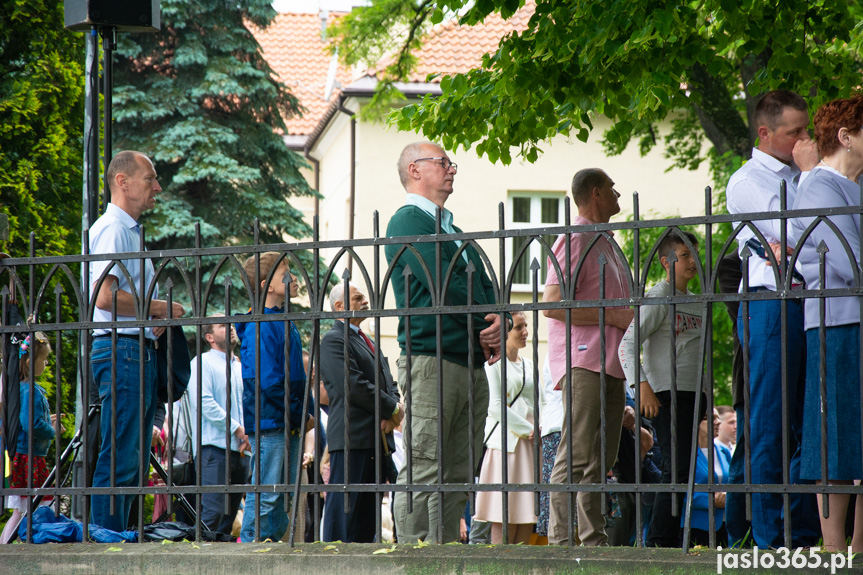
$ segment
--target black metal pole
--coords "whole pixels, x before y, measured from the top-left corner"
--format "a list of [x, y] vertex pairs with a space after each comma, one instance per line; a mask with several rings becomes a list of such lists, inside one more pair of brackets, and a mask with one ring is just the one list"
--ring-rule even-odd
[[100, 31], [102, 38], [103, 58], [102, 62], [103, 72], [103, 84], [104, 112], [103, 126], [104, 134], [103, 139], [104, 153], [105, 180], [103, 188], [103, 205], [107, 205], [110, 201], [109, 194], [109, 187], [107, 179], [107, 168], [112, 157], [112, 90], [113, 86], [112, 67], [112, 54], [116, 47], [116, 27], [102, 27]]
[[85, 142], [84, 173], [85, 182], [84, 189], [84, 213], [82, 223], [83, 229], [89, 229], [99, 216], [99, 179], [100, 175], [99, 152], [99, 97], [98, 78], [99, 74], [98, 29], [94, 26], [86, 37], [86, 61], [85, 116], [84, 120]]
[[[85, 35], [85, 92], [84, 115], [84, 141], [81, 237], [81, 254], [88, 254], [88, 231], [99, 216], [99, 180], [100, 176], [99, 153], [99, 97], [98, 80], [99, 70], [98, 31], [94, 25]], [[87, 345], [87, 337], [81, 332], [83, 338], [77, 356], [77, 382], [76, 421], [81, 423], [80, 431], [86, 426], [89, 398], [87, 394], [88, 387], [84, 383], [87, 378], [84, 374], [89, 367], [83, 359], [89, 352], [82, 347]], [[85, 448], [81, 461], [74, 465], [73, 481], [74, 485], [86, 485], [88, 481], [88, 462]], [[89, 516], [89, 506], [81, 499], [73, 499], [73, 515]], [[88, 284], [86, 263], [82, 268], [82, 285]], [[82, 309], [78, 321], [86, 321], [87, 317], [86, 310]], [[84, 538], [88, 538], [88, 522], [84, 520]], [[85, 446], [90, 439], [84, 429], [83, 434]]]

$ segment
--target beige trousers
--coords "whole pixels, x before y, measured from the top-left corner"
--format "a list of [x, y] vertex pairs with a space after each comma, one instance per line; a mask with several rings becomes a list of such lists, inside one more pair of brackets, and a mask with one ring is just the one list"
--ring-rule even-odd
[[[624, 380], [606, 375], [606, 470], [601, 467], [601, 399], [600, 374], [581, 368], [572, 368], [571, 373], [571, 402], [566, 402], [566, 376], [559, 383], [564, 392], [564, 420], [561, 432], [561, 438], [550, 480], [552, 484], [568, 484], [568, 449], [572, 454], [572, 484], [584, 484], [601, 483], [604, 473], [614, 465], [619, 447], [625, 403]], [[576, 509], [572, 509], [573, 494], [565, 492], [550, 492], [550, 507], [549, 544], [563, 545], [569, 543], [570, 513], [577, 514], [577, 533], [573, 533], [574, 543], [588, 546], [605, 545], [608, 541], [602, 509], [602, 499], [605, 493], [578, 491], [575, 495]], [[571, 433], [566, 423], [569, 414], [572, 426]]]

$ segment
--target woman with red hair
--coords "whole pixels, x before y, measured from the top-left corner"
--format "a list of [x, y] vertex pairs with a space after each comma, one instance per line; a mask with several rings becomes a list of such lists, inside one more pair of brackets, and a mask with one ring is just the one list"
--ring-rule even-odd
[[[801, 478], [834, 485], [850, 485], [863, 479], [863, 450], [861, 444], [860, 345], [860, 297], [808, 298], [805, 303], [806, 355], [806, 382], [802, 439]], [[861, 207], [860, 177], [863, 172], [863, 97], [833, 100], [819, 108], [814, 119], [815, 135], [822, 160], [800, 185], [793, 204], [794, 209]], [[806, 231], [816, 218], [808, 217], [792, 219], [791, 237], [798, 239], [799, 266], [809, 290], [855, 287], [857, 263], [860, 259], [860, 215], [848, 214], [826, 216], [838, 229], [838, 233], [821, 220], [806, 236]], [[837, 551], [846, 549], [845, 525], [850, 494], [829, 494], [829, 517], [824, 517], [822, 495], [818, 499], [824, 546], [826, 550]], [[857, 496], [852, 549], [857, 552], [863, 551], [863, 497]], [[826, 357], [820, 356], [820, 325], [826, 326]], [[821, 272], [819, 246], [827, 245], [824, 276]], [[820, 370], [826, 367], [826, 393], [822, 397]], [[826, 448], [826, 471], [821, 468], [822, 440]], [[826, 418], [826, 441], [822, 437], [822, 412]], [[846, 251], [846, 245], [853, 254], [853, 261]]]

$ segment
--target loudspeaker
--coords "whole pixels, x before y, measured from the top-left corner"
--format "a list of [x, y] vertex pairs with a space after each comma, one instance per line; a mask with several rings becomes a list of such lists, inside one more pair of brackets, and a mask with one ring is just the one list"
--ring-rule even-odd
[[65, 27], [70, 30], [87, 31], [93, 26], [102, 27], [114, 27], [121, 32], [154, 32], [160, 30], [160, 11], [159, 0], [64, 0]]

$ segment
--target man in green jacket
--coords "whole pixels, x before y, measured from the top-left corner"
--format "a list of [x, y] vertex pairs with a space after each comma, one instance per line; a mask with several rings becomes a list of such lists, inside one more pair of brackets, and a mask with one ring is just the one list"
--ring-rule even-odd
[[[475, 470], [471, 469], [468, 453], [470, 433], [470, 368], [473, 372], [473, 445], [475, 466], [481, 453], [484, 427], [488, 406], [488, 388], [483, 366], [484, 362], [493, 363], [500, 359], [501, 339], [500, 316], [496, 314], [472, 314], [473, 326], [469, 325], [467, 312], [399, 317], [398, 340], [402, 351], [398, 363], [398, 384], [408, 412], [404, 433], [406, 450], [410, 449], [398, 477], [398, 484], [407, 484], [410, 465], [412, 484], [469, 483]], [[425, 241], [429, 235], [462, 233], [453, 223], [453, 215], [443, 205], [453, 192], [453, 180], [458, 168], [439, 145], [426, 142], [408, 145], [402, 152], [398, 164], [399, 177], [407, 193], [406, 202], [392, 217], [387, 228], [386, 237], [406, 237], [404, 244], [386, 245], [385, 254], [392, 271], [392, 284], [398, 309], [492, 304], [496, 303], [496, 293], [477, 250], [471, 245], [460, 251], [461, 241]], [[464, 514], [467, 492], [413, 492], [413, 510], [408, 513], [407, 492], [397, 492], [395, 499], [395, 519], [399, 542], [425, 541], [443, 543], [459, 540], [459, 519]], [[436, 231], [436, 212], [440, 208], [441, 232]], [[468, 301], [468, 277], [472, 279], [472, 300]], [[442, 380], [443, 396], [439, 397], [438, 378]], [[468, 263], [473, 263], [474, 273], [468, 274]], [[410, 297], [406, 302], [406, 281]], [[443, 442], [438, 444], [439, 430]]]

